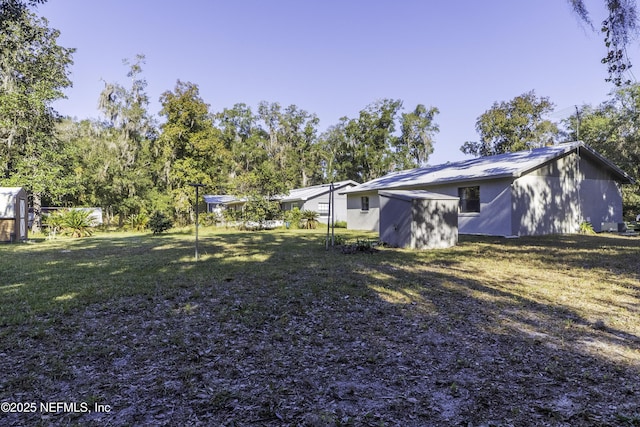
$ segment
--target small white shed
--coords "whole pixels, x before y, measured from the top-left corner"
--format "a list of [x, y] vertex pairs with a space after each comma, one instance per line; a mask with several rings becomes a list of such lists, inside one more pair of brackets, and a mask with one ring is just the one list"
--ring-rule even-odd
[[27, 237], [28, 221], [27, 196], [26, 191], [21, 187], [0, 187], [0, 242], [26, 241]]
[[455, 246], [458, 241], [458, 210], [459, 198], [452, 196], [425, 191], [397, 190], [379, 191], [380, 201], [380, 240], [392, 246], [413, 249], [423, 249], [444, 248]]

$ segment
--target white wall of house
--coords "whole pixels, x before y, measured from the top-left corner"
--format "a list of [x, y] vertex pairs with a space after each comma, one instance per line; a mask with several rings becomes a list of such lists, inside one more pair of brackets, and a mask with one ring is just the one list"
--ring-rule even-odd
[[582, 220], [590, 221], [596, 232], [602, 231], [601, 227], [603, 222], [614, 222], [618, 223], [623, 222], [622, 199], [622, 192], [619, 184], [613, 180], [607, 171], [596, 167], [589, 161], [583, 158], [580, 162], [580, 172], [583, 180], [580, 185], [579, 189], [580, 193]]
[[575, 153], [564, 157], [516, 180], [513, 186], [513, 220], [512, 227], [514, 235], [528, 235], [574, 233], [578, 231], [581, 222], [587, 221], [591, 222], [595, 231], [601, 231], [602, 222], [622, 222], [622, 195], [619, 187], [607, 171], [597, 167], [588, 158], [582, 158]]
[[515, 181], [513, 187], [513, 201], [512, 234], [520, 236], [529, 235], [572, 233], [578, 231], [582, 216], [577, 187], [562, 178], [531, 175], [519, 178]]
[[[301, 210], [308, 210], [320, 213], [319, 222], [326, 224], [330, 220], [330, 216], [328, 214], [329, 194], [328, 193], [303, 201], [302, 200], [289, 202], [283, 202], [281, 208], [285, 211], [290, 210], [297, 206]], [[331, 208], [334, 212], [333, 216], [335, 221], [348, 221], [347, 210], [347, 199], [346, 195], [338, 195], [337, 190], [334, 194], [334, 204]]]
[[[461, 212], [458, 216], [458, 230], [460, 234], [511, 235], [511, 179], [501, 179], [497, 180], [485, 180], [441, 185], [425, 186], [417, 189], [458, 197], [458, 189], [462, 187], [480, 186], [480, 212], [466, 213]], [[375, 191], [370, 193], [349, 195], [348, 202], [348, 229], [380, 231], [379, 197]], [[360, 210], [362, 196], [368, 196], [370, 201], [369, 212], [364, 212]]]
[[504, 236], [511, 235], [511, 178], [505, 179], [482, 180], [425, 187], [424, 189], [437, 193], [458, 197], [460, 188], [478, 186], [480, 191], [480, 212], [458, 212], [458, 229], [460, 234], [475, 234], [498, 235]]
[[[380, 209], [380, 201], [376, 190], [371, 192], [356, 194], [347, 194], [347, 225], [348, 229], [374, 231], [379, 231]], [[368, 197], [369, 203], [369, 210], [362, 210], [362, 197]]]
[[579, 187], [581, 179], [576, 155], [572, 154], [559, 158], [515, 180], [512, 187], [513, 199], [512, 234], [520, 236], [530, 235], [572, 233], [578, 231], [582, 215], [579, 194]]

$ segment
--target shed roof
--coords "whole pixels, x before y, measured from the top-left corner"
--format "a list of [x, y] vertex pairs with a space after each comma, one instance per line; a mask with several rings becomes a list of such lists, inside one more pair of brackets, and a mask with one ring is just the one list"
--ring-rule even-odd
[[402, 171], [394, 172], [344, 191], [341, 193], [358, 193], [381, 189], [408, 188], [423, 186], [429, 184], [434, 184], [473, 181], [500, 178], [517, 178], [538, 168], [548, 162], [578, 150], [581, 155], [585, 155], [592, 159], [611, 172], [616, 179], [622, 183], [634, 183], [635, 180], [604, 157], [580, 141], [577, 141], [523, 151], [483, 157]]
[[447, 200], [458, 201], [459, 197], [421, 190], [387, 190], [383, 191], [379, 191], [379, 195], [397, 199], [409, 201], [416, 200]]
[[15, 200], [18, 195], [24, 189], [21, 187], [0, 187], [0, 218], [15, 218]]

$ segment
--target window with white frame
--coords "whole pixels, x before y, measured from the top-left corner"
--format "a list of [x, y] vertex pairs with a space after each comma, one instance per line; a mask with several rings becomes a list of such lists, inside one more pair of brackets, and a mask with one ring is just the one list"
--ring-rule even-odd
[[329, 214], [329, 203], [318, 203], [318, 212], [320, 216], [328, 216]]

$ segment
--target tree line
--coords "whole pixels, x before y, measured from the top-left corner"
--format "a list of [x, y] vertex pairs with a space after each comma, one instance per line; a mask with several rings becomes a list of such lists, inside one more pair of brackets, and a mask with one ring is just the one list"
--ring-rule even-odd
[[[143, 68], [145, 63], [143, 54], [126, 61], [128, 86], [108, 81], [97, 96], [101, 120], [60, 118], [51, 105], [72, 84], [68, 76], [74, 50], [57, 45], [58, 32], [17, 0], [0, 3], [0, 185], [19, 185], [29, 189], [36, 218], [42, 205], [101, 206], [109, 219], [123, 219], [142, 212], [163, 211], [182, 223], [190, 220], [193, 201], [191, 183], [204, 183], [209, 193], [261, 196], [284, 194], [288, 189], [347, 179], [364, 182], [392, 171], [427, 165], [439, 127], [436, 122], [438, 109], [420, 104], [406, 112], [400, 99], [382, 99], [365, 106], [355, 118], [344, 117], [321, 133], [317, 116], [294, 105], [282, 106], [276, 102], [261, 102], [255, 109], [241, 103], [214, 113], [200, 95], [198, 85], [178, 80], [174, 88], [161, 93], [159, 119], [150, 113]], [[531, 91], [509, 101], [497, 102], [477, 118], [476, 127], [480, 140], [465, 142], [460, 149], [467, 154], [482, 156], [580, 138], [637, 178], [640, 135], [637, 130], [640, 90], [637, 85], [621, 85], [610, 99], [597, 107], [581, 106], [574, 117], [557, 124], [545, 118], [554, 108], [550, 100]], [[625, 192], [625, 202], [637, 203], [638, 188]]]
[[39, 211], [42, 205], [98, 206], [103, 208], [109, 218], [123, 218], [144, 211], [163, 211], [184, 222], [189, 220], [193, 202], [189, 184], [202, 182], [210, 193], [269, 196], [284, 193], [293, 188], [346, 179], [363, 182], [395, 169], [424, 165], [432, 151], [433, 138], [438, 129], [434, 119], [439, 110], [419, 105], [409, 112], [402, 111], [402, 101], [391, 99], [379, 100], [365, 107], [356, 118], [345, 118], [320, 135], [318, 117], [294, 105], [282, 106], [278, 103], [262, 102], [255, 109], [240, 103], [215, 113], [200, 95], [198, 85], [178, 80], [174, 88], [161, 94], [159, 120], [150, 113], [146, 81], [143, 75], [144, 55], [126, 61], [128, 86], [106, 81], [102, 92], [96, 95], [102, 118], [98, 120], [60, 118], [50, 105], [63, 96], [63, 90], [72, 84], [68, 76], [74, 50], [58, 46], [58, 31], [50, 29], [46, 20], [25, 9], [1, 22], [0, 85], [0, 184], [25, 186], [30, 192], [37, 223]]
[[[493, 106], [479, 116], [476, 122], [476, 130], [479, 136], [478, 140], [465, 142], [461, 148], [462, 152], [476, 156], [485, 156], [530, 149], [555, 143], [581, 140], [600, 153], [635, 179], [640, 179], [640, 83], [617, 86], [610, 94], [610, 98], [595, 106], [588, 104], [574, 106], [576, 112], [556, 123], [548, 118], [554, 112], [555, 104], [547, 97], [539, 97], [532, 91], [519, 95], [508, 101], [495, 102]], [[631, 219], [640, 213], [640, 184], [622, 186], [623, 204], [626, 219]]]

